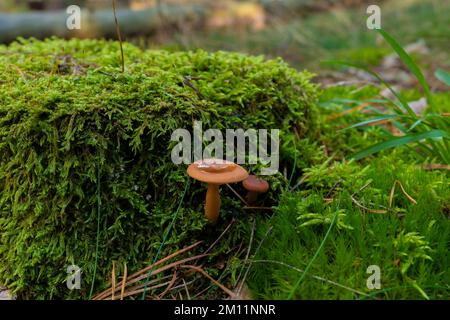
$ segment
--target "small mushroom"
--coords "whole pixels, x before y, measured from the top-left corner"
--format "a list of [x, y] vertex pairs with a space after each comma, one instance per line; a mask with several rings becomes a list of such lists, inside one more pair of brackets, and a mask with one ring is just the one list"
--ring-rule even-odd
[[258, 194], [267, 192], [269, 188], [269, 183], [266, 181], [258, 178], [254, 175], [249, 175], [243, 182], [243, 184], [244, 188], [249, 191], [248, 192], [246, 198], [248, 204], [254, 204], [256, 201]]
[[218, 159], [203, 159], [205, 160], [200, 160], [193, 163], [188, 167], [187, 172], [190, 177], [208, 184], [206, 196], [205, 211], [206, 218], [213, 224], [216, 223], [219, 215], [220, 203], [219, 186], [223, 184], [233, 183], [242, 181], [248, 177], [248, 174], [246, 170], [240, 166], [232, 162]]

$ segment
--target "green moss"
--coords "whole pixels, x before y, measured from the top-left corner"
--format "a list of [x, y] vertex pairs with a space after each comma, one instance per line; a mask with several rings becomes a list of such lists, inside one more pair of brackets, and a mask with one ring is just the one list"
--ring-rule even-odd
[[[286, 299], [321, 244], [336, 213], [336, 219], [329, 235], [299, 287], [295, 289], [294, 299], [422, 299], [427, 297], [431, 299], [445, 299], [448, 295], [450, 278], [448, 248], [450, 229], [448, 202], [448, 173], [422, 170], [396, 156], [376, 158], [365, 168], [354, 162], [330, 162], [315, 166], [306, 171], [303, 184], [294, 192], [285, 192], [270, 221], [260, 221], [256, 239], [265, 239], [256, 257], [248, 283], [254, 298], [271, 299]], [[379, 265], [381, 273], [381, 289], [370, 290], [366, 285], [369, 275], [366, 271], [370, 265]], [[397, 184], [390, 210], [389, 203], [391, 189], [396, 179], [401, 182], [404, 189], [418, 204], [412, 203]], [[269, 227], [273, 228], [270, 234], [265, 238], [265, 232]], [[387, 210], [377, 213], [373, 210]], [[363, 211], [360, 206], [369, 208]], [[359, 207], [352, 198], [358, 202]]]
[[[47, 41], [21, 40], [6, 47], [0, 45], [0, 64], [0, 248], [0, 282], [11, 289], [22, 298], [38, 298], [87, 297], [94, 268], [98, 201], [100, 201], [100, 237], [98, 269], [95, 292], [105, 286], [112, 260], [125, 260], [132, 269], [152, 260], [188, 180], [184, 166], [175, 166], [170, 159], [170, 152], [175, 143], [170, 143], [170, 135], [177, 127], [192, 130], [193, 120], [203, 120], [203, 128], [279, 128], [283, 146], [294, 137], [292, 128], [296, 128], [298, 151], [309, 150], [316, 130], [315, 112], [316, 87], [308, 81], [312, 75], [306, 72], [299, 73], [280, 60], [271, 60], [234, 53], [143, 51], [125, 43], [126, 73], [120, 73], [119, 43], [93, 40], [69, 40], [52, 39]], [[204, 186], [192, 181], [166, 248], [173, 251], [198, 237], [205, 224], [202, 212]], [[82, 290], [71, 292], [65, 286], [66, 267], [74, 263], [83, 269]], [[227, 201], [229, 194], [224, 192], [222, 215], [226, 218], [238, 209], [235, 201]], [[281, 167], [291, 157], [281, 147]], [[298, 166], [308, 164], [307, 157]], [[190, 84], [186, 86], [186, 77], [191, 77]]]

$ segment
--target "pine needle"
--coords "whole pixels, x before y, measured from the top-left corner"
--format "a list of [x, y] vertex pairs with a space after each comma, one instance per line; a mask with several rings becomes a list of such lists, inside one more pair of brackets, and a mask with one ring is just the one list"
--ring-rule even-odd
[[115, 300], [115, 295], [116, 281], [116, 277], [115, 273], [116, 263], [117, 262], [113, 261], [112, 266], [112, 300]]
[[398, 179], [396, 179], [391, 189], [389, 200], [389, 208], [392, 208], [393, 203], [393, 199], [395, 191], [395, 190], [397, 183], [400, 187], [402, 192], [413, 204], [417, 205], [417, 201], [411, 196], [407, 193], [402, 184]]
[[124, 296], [126, 283], [127, 279], [127, 266], [125, 261], [124, 263], [124, 274], [122, 282], [121, 293], [120, 301], [121, 300], [123, 300]]
[[223, 285], [221, 284], [213, 278], [201, 268], [197, 266], [191, 265], [182, 265], [179, 267], [184, 268], [188, 268], [198, 272], [205, 276], [207, 278], [217, 286], [225, 292], [231, 297], [235, 297], [235, 293], [230, 290]]

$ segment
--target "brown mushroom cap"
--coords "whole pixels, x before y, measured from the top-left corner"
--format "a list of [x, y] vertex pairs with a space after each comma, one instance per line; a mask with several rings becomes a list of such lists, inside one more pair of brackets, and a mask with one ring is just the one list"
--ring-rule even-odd
[[269, 187], [269, 183], [265, 180], [259, 179], [254, 175], [249, 175], [248, 178], [243, 181], [243, 187], [249, 191], [260, 193], [264, 193], [268, 191]]
[[238, 165], [232, 162], [224, 160], [218, 159], [205, 159], [194, 162], [190, 165], [187, 170], [188, 175], [197, 180], [208, 183], [220, 185], [223, 184], [239, 182], [244, 180], [248, 177], [248, 173], [245, 169]]

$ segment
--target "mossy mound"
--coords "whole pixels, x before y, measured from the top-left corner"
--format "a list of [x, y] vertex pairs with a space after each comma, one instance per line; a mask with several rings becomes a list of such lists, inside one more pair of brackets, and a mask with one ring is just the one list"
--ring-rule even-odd
[[[0, 46], [0, 194], [0, 283], [7, 286], [22, 298], [87, 297], [95, 264], [97, 209], [100, 209], [100, 236], [96, 290], [103, 286], [113, 259], [125, 259], [130, 266], [137, 266], [152, 259], [176, 208], [188, 179], [185, 166], [172, 164], [170, 154], [174, 143], [170, 142], [171, 133], [179, 127], [192, 131], [193, 120], [202, 120], [204, 128], [280, 128], [282, 162], [292, 158], [292, 140], [296, 131], [298, 153], [310, 153], [314, 132], [316, 87], [308, 81], [311, 76], [308, 72], [299, 73], [280, 60], [271, 60], [234, 53], [144, 51], [125, 43], [126, 73], [120, 73], [119, 43], [93, 40], [69, 40], [50, 39], [46, 41], [20, 40], [7, 47]], [[174, 248], [191, 242], [194, 233], [205, 226], [202, 209], [205, 188], [199, 183], [191, 183], [168, 243]], [[68, 291], [65, 283], [67, 266], [73, 264], [82, 267], [82, 290]], [[307, 157], [296, 164], [308, 163]], [[225, 201], [223, 216], [228, 215]]]

